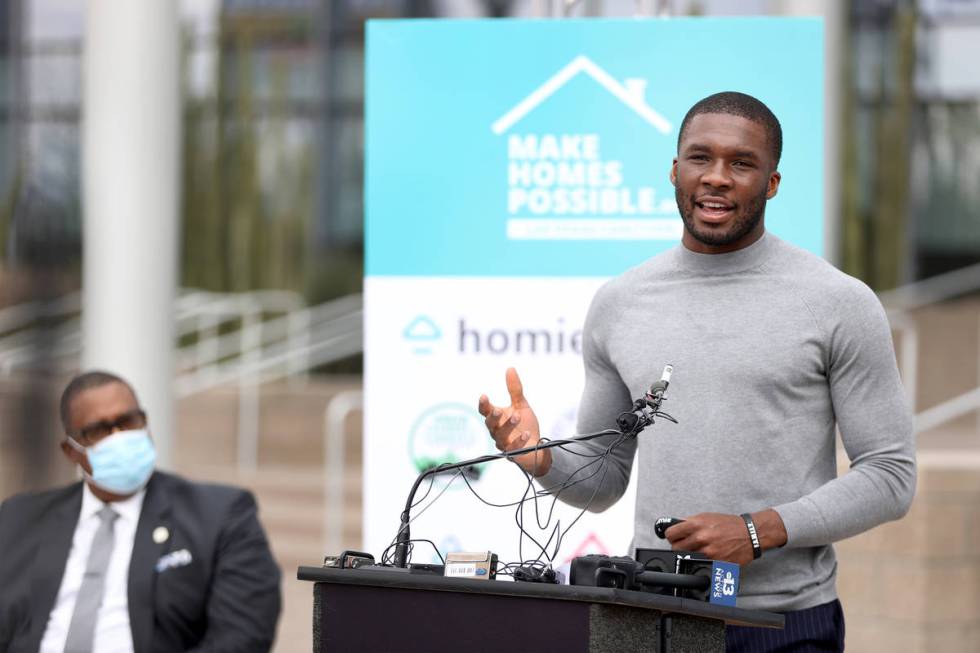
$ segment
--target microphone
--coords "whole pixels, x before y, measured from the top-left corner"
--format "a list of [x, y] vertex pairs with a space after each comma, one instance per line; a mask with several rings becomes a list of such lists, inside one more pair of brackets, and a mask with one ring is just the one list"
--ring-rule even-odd
[[666, 539], [666, 530], [675, 525], [681, 523], [686, 520], [673, 517], [661, 517], [656, 520], [654, 526], [654, 531], [658, 538], [662, 539]]
[[[535, 445], [497, 454], [487, 455], [456, 463], [447, 463], [425, 470], [418, 476], [411, 489], [403, 511], [400, 516], [400, 527], [394, 540], [394, 567], [406, 568], [410, 541], [410, 514], [416, 492], [424, 479], [430, 476], [505, 458], [514, 458], [527, 453], [535, 452], [548, 448], [583, 442], [615, 434], [615, 431], [607, 430], [567, 439], [540, 441]], [[658, 412], [673, 369], [672, 365], [666, 365], [660, 381], [654, 383], [646, 397], [634, 401], [634, 413], [624, 412], [616, 419], [622, 435], [634, 437], [644, 428], [654, 422], [654, 416], [660, 416], [676, 423], [674, 419], [668, 415]]]
[[659, 412], [666, 391], [674, 368], [670, 363], [664, 367], [661, 379], [653, 383], [644, 397], [635, 400], [630, 412], [621, 413], [617, 420], [617, 425], [623, 433], [629, 436], [635, 436], [644, 428], [654, 423], [654, 416], [663, 416], [674, 421], [673, 419]]
[[651, 385], [651, 387], [646, 396], [647, 401], [657, 402], [658, 407], [669, 384], [673, 369], [672, 364], [668, 364], [664, 367], [661, 379]]
[[[701, 554], [675, 551], [639, 550], [637, 555], [649, 558], [643, 563], [628, 557], [613, 557], [595, 554], [574, 558], [571, 564], [569, 581], [571, 585], [589, 586], [663, 594], [721, 605], [735, 606], [739, 587], [740, 565], [724, 561], [706, 559]], [[665, 569], [670, 567], [674, 568], [673, 573]]]

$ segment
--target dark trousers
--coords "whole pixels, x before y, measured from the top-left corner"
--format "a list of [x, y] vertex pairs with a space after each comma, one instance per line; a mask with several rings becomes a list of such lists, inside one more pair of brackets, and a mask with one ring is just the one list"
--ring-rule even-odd
[[807, 609], [783, 613], [785, 617], [785, 627], [781, 630], [776, 629], [730, 626], [726, 627], [726, 653], [795, 653], [840, 652], [844, 650], [845, 623], [841, 605], [838, 599], [834, 601]]

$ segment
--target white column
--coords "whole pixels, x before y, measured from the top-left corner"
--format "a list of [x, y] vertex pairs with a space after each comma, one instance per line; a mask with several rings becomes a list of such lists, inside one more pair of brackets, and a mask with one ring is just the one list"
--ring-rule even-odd
[[179, 158], [181, 139], [180, 65], [177, 3], [170, 0], [88, 0], [84, 45], [82, 119], [83, 263], [83, 369], [104, 369], [130, 380], [149, 415], [151, 432], [156, 442], [161, 466], [170, 465], [174, 423], [173, 377], [174, 371], [174, 301], [177, 278], [179, 187]]

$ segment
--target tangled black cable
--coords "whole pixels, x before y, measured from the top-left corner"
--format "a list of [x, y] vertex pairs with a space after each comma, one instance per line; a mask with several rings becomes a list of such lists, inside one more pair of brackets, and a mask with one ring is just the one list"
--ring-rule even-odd
[[[430, 508], [448, 489], [453, 484], [457, 478], [462, 477], [465, 481], [466, 477], [462, 470], [457, 470], [455, 474], [446, 482], [446, 484], [432, 500], [424, 507], [415, 514], [407, 523], [400, 527], [391, 542], [384, 550], [381, 557], [380, 565], [390, 566], [395, 563], [387, 553], [396, 546], [398, 538], [404, 530], [407, 527]], [[410, 558], [413, 547], [411, 543], [416, 541], [427, 542], [433, 545], [439, 558], [444, 561], [443, 557], [436, 546], [429, 540], [418, 538], [409, 539], [408, 557]], [[431, 492], [434, 484], [435, 476], [432, 476], [428, 487], [423, 497], [412, 504], [413, 509], [416, 505], [420, 505]]]
[[[554, 446], [570, 454], [591, 460], [574, 470], [560, 483], [538, 490], [534, 489], [534, 468], [529, 472], [520, 468], [527, 482], [520, 501], [500, 504], [485, 500], [476, 490], [462, 469], [458, 470], [434, 498], [406, 523], [399, 530], [381, 556], [381, 565], [393, 564], [389, 552], [396, 547], [398, 538], [410, 524], [427, 511], [458, 478], [462, 477], [469, 490], [480, 501], [488, 506], [503, 508], [516, 506], [514, 518], [519, 531], [518, 540], [518, 555], [523, 562], [504, 565], [503, 570], [515, 564], [523, 568], [530, 564], [551, 567], [566, 535], [591, 506], [603, 484], [608, 470], [608, 458], [612, 451], [636, 436], [640, 429], [626, 433], [611, 429], [594, 434], [600, 436], [617, 436], [603, 451], [586, 453], [569, 447], [565, 443]], [[563, 529], [559, 518], [544, 544], [524, 527], [524, 505], [530, 501], [534, 502], [535, 524], [543, 532], [550, 528], [556, 506], [563, 492], [574, 486], [588, 481], [598, 475], [599, 479], [589, 499], [567, 527]], [[534, 544], [540, 552], [534, 559], [524, 559], [523, 544], [525, 538]], [[422, 504], [432, 491], [437, 472], [430, 477], [425, 494], [411, 505], [412, 508]], [[551, 503], [543, 523], [541, 518], [542, 512], [537, 500], [545, 496], [551, 496]], [[441, 560], [442, 556], [435, 544], [429, 540], [413, 539], [408, 541], [408, 559], [414, 549], [413, 542], [427, 542], [432, 545]], [[652, 424], [652, 417], [661, 417], [675, 423], [675, 419], [668, 414], [658, 411], [647, 412]], [[551, 441], [546, 438], [540, 438], [532, 451], [536, 464], [540, 446]], [[491, 460], [507, 457], [506, 452], [499, 455], [485, 458]], [[595, 468], [586, 475], [576, 478], [591, 467]], [[547, 564], [541, 559], [546, 558]]]
[[[556, 446], [576, 456], [593, 459], [571, 472], [564, 481], [556, 485], [531, 492], [534, 483], [533, 474], [521, 469], [527, 481], [522, 497], [519, 501], [502, 504], [493, 503], [483, 498], [464, 476], [464, 481], [474, 496], [483, 503], [492, 507], [517, 507], [515, 514], [515, 522], [519, 530], [518, 552], [520, 560], [525, 560], [523, 553], [523, 542], [525, 538], [531, 541], [540, 552], [532, 561], [543, 564], [541, 557], [547, 558], [549, 566], [553, 564], [565, 536], [589, 508], [602, 487], [607, 469], [608, 455], [629, 438], [615, 430], [608, 430], [604, 435], [615, 435], [619, 436], [600, 453], [589, 454], [567, 448], [563, 445]], [[600, 474], [600, 478], [588, 501], [566, 528], [562, 529], [560, 519], [556, 522], [544, 545], [524, 527], [524, 505], [530, 501], [534, 502], [536, 524], [540, 530], [547, 530], [550, 526], [558, 500], [563, 492], [573, 486], [587, 481]], [[547, 516], [542, 524], [538, 499], [545, 496], [551, 496], [551, 504], [547, 511]], [[575, 478], [582, 472], [592, 466], [597, 467], [585, 477]], [[551, 543], [555, 542], [553, 552], [549, 554]], [[543, 444], [548, 439], [542, 438], [538, 444]]]
[[[541, 524], [537, 503], [535, 500], [535, 515], [537, 524], [542, 530], [548, 527], [554, 512], [555, 506], [562, 492], [576, 484], [584, 482], [601, 473], [600, 477], [592, 494], [584, 506], [565, 529], [561, 529], [561, 521], [557, 521], [554, 529], [545, 546], [555, 538], [554, 551], [550, 556], [543, 546], [536, 559], [540, 560], [542, 556], [547, 557], [550, 564], [556, 558], [562, 542], [569, 531], [581, 518], [589, 508], [603, 485], [607, 469], [608, 457], [611, 452], [625, 441], [627, 437], [621, 436], [608, 446], [601, 455], [572, 472], [558, 487], [558, 491], [553, 493], [553, 499], [545, 524]], [[573, 481], [576, 475], [597, 462], [599, 463], [597, 468], [587, 476]], [[519, 508], [518, 525], [521, 533], [527, 533], [523, 527], [523, 505]], [[524, 558], [521, 538], [519, 534], [519, 557]], [[554, 488], [548, 488], [547, 492], [551, 494]], [[536, 540], [531, 540], [538, 544]]]
[[[445, 560], [435, 543], [431, 540], [420, 538], [414, 538], [408, 541], [408, 556], [410, 557], [414, 547], [414, 542], [424, 542], [430, 544], [439, 558], [443, 565], [445, 565]], [[380, 564], [384, 566], [390, 566], [393, 564], [391, 551], [398, 545], [397, 542], [393, 542], [382, 552]]]

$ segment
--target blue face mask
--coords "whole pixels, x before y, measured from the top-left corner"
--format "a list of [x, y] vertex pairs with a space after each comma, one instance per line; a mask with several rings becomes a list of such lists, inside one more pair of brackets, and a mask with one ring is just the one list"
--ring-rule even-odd
[[145, 485], [153, 471], [156, 459], [156, 452], [147, 429], [140, 429], [119, 432], [109, 435], [91, 447], [85, 448], [69, 437], [69, 444], [81, 452], [86, 453], [92, 471], [91, 475], [84, 473], [85, 477], [99, 488], [111, 493], [124, 496], [134, 494]]

